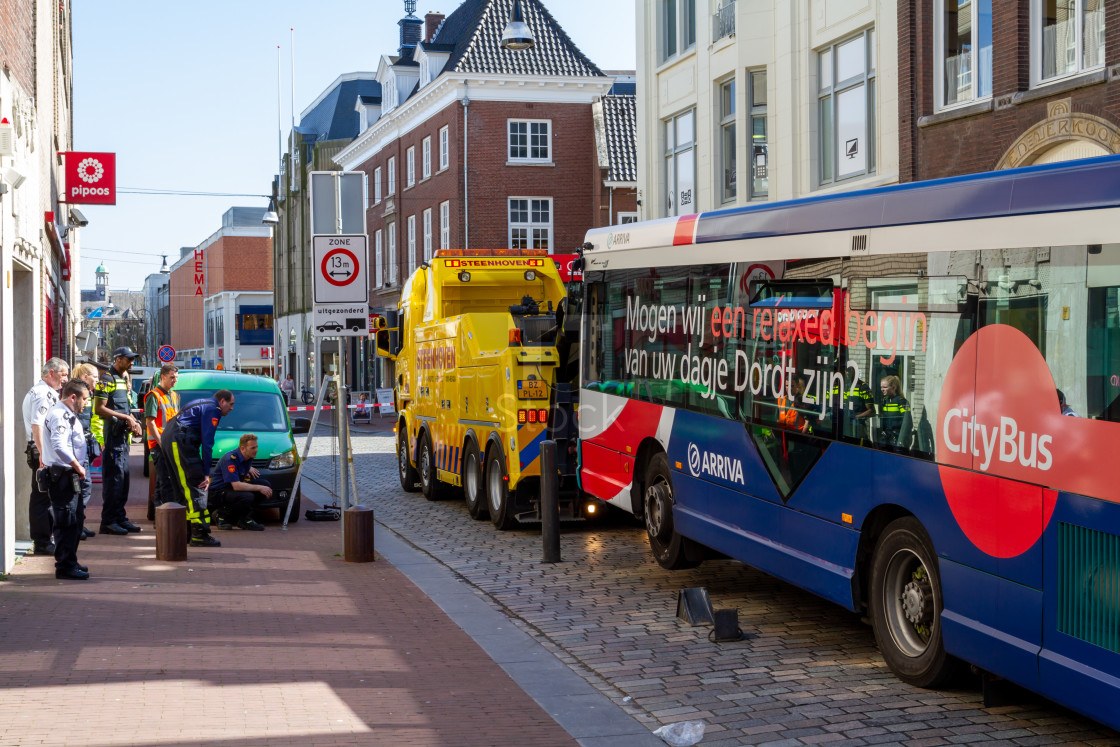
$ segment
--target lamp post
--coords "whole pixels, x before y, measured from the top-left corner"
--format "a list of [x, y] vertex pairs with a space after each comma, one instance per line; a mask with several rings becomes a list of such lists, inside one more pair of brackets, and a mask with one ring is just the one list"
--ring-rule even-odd
[[501, 48], [518, 51], [535, 48], [535, 39], [529, 27], [524, 21], [520, 0], [515, 0], [510, 19], [502, 33]]

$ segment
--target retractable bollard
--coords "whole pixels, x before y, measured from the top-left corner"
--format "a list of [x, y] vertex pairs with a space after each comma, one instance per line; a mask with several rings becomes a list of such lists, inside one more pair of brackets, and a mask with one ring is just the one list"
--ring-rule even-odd
[[540, 450], [542, 532], [543, 553], [542, 562], [547, 563], [561, 562], [560, 539], [559, 531], [560, 527], [558, 499], [558, 476], [556, 466], [556, 443], [551, 440], [546, 440], [541, 443]]
[[344, 559], [348, 562], [371, 562], [375, 561], [374, 548], [374, 511], [366, 506], [355, 505], [344, 512]]
[[183, 561], [187, 559], [188, 527], [186, 516], [186, 506], [176, 503], [166, 503], [155, 508], [156, 556], [159, 561]]

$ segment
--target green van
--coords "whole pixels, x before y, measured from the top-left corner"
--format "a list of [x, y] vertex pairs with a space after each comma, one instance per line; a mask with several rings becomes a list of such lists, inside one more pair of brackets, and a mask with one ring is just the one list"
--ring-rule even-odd
[[[300, 461], [293, 435], [310, 431], [310, 420], [303, 418], [289, 418], [286, 401], [276, 382], [268, 377], [224, 371], [207, 371], [180, 369], [174, 391], [178, 393], [181, 408], [198, 399], [209, 399], [219, 389], [228, 389], [234, 393], [235, 402], [233, 410], [220, 420], [212, 453], [214, 464], [223, 455], [238, 447], [240, 438], [245, 433], [254, 433], [258, 438], [259, 452], [252, 464], [273, 487], [272, 497], [257, 505], [261, 508], [277, 507], [284, 511], [291, 493]], [[300, 497], [297, 492], [289, 519], [292, 523], [300, 519]]]

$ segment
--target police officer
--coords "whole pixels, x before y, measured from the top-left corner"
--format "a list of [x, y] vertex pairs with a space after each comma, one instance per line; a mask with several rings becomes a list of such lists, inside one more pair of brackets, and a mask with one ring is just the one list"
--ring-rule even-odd
[[252, 462], [258, 452], [258, 439], [255, 434], [247, 433], [241, 436], [238, 448], [222, 456], [212, 472], [208, 496], [208, 506], [213, 508], [218, 528], [224, 530], [231, 529], [235, 526], [249, 531], [263, 531], [265, 527], [251, 518], [257, 493], [266, 499], [271, 498], [272, 490], [268, 481], [260, 477], [259, 471], [252, 467]]
[[154, 519], [154, 507], [174, 500], [168, 478], [168, 472], [160, 463], [167, 457], [162, 453], [161, 444], [163, 432], [167, 424], [179, 411], [179, 397], [177, 392], [171, 391], [177, 382], [178, 370], [174, 364], [168, 363], [161, 367], [157, 384], [151, 388], [144, 400], [144, 419], [151, 466], [156, 476], [155, 491], [149, 502], [148, 519]]
[[[81, 482], [81, 494], [83, 507], [88, 506], [92, 495], [92, 481], [90, 473], [90, 465], [101, 453], [101, 448], [92, 431], [92, 397], [89, 397], [78, 417], [85, 433], [87, 450], [86, 457], [83, 467], [86, 473]], [[97, 367], [91, 363], [81, 363], [73, 369], [73, 378], [85, 382], [92, 394], [99, 376]], [[83, 540], [96, 536], [95, 532], [83, 526], [81, 539]]]
[[895, 375], [888, 375], [881, 378], [880, 387], [882, 395], [879, 428], [877, 439], [879, 444], [890, 449], [910, 449], [913, 433], [912, 417], [908, 401], [901, 393], [901, 379]]
[[84, 518], [84, 507], [81, 496], [81, 480], [85, 477], [86, 437], [77, 415], [84, 407], [89, 394], [88, 384], [79, 380], [71, 380], [63, 387], [60, 400], [48, 413], [43, 425], [45, 436], [43, 444], [43, 470], [55, 519], [54, 529], [55, 545], [55, 574], [57, 579], [88, 580], [88, 569], [77, 562], [77, 548], [81, 537]]
[[58, 392], [69, 378], [69, 364], [60, 358], [50, 358], [42, 368], [42, 379], [34, 385], [24, 398], [22, 405], [23, 417], [28, 440], [26, 451], [28, 467], [32, 470], [31, 492], [29, 500], [29, 531], [35, 554], [48, 554], [56, 552], [51, 539], [53, 525], [49, 493], [37, 483], [37, 472], [43, 465], [42, 458], [44, 437], [43, 425], [48, 412], [58, 401]]
[[125, 507], [129, 491], [129, 457], [131, 437], [141, 435], [140, 425], [131, 413], [132, 401], [128, 373], [137, 354], [127, 346], [118, 348], [113, 352], [114, 364], [100, 379], [95, 389], [93, 410], [103, 421], [102, 486], [102, 513], [100, 530], [102, 534], [124, 535], [130, 532], [139, 532], [141, 528], [128, 520]]
[[161, 447], [163, 454], [170, 457], [161, 461], [177, 500], [187, 506], [187, 518], [191, 526], [190, 546], [216, 547], [222, 544], [210, 535], [206, 495], [209, 486], [214, 438], [220, 419], [234, 409], [234, 395], [229, 389], [215, 391], [213, 398], [192, 401], [169, 421], [163, 432]]

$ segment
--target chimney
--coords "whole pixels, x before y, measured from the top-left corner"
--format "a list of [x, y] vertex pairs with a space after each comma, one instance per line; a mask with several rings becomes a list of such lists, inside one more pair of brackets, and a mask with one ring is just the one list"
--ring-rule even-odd
[[436, 12], [428, 12], [425, 16], [425, 25], [426, 25], [424, 41], [430, 42], [444, 19], [446, 15]]
[[409, 16], [398, 21], [400, 28], [400, 47], [399, 54], [404, 56], [408, 48], [414, 50], [421, 40], [422, 29], [424, 22], [420, 19], [413, 16]]

